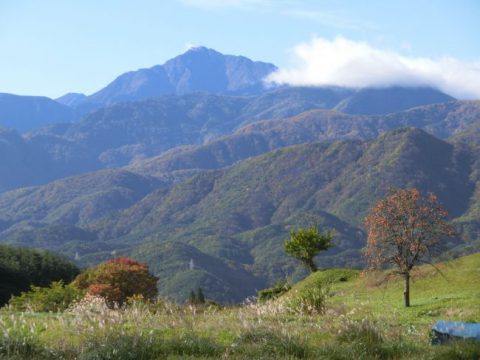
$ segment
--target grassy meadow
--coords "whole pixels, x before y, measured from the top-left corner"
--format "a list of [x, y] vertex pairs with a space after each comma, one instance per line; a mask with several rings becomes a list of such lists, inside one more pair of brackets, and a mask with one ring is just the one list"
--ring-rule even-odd
[[357, 270], [343, 269], [320, 270], [294, 286], [291, 290], [279, 298], [262, 303], [248, 303], [238, 306], [222, 307], [214, 304], [197, 306], [179, 305], [163, 300], [148, 304], [137, 301], [121, 309], [110, 309], [99, 299], [84, 300], [62, 313], [15, 312], [7, 308], [0, 310], [0, 359], [186, 359], [190, 358], [217, 359], [353, 359], [480, 359], [480, 343], [458, 342], [440, 346], [430, 346], [430, 327], [438, 319], [480, 322], [480, 254], [475, 254], [437, 265], [440, 272], [429, 266], [420, 267], [413, 276], [411, 308], [403, 308], [403, 280], [387, 272], [364, 274]]

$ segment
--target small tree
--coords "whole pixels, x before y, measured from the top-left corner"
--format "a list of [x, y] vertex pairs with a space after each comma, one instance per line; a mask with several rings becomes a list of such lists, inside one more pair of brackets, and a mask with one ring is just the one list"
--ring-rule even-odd
[[328, 250], [331, 246], [331, 241], [333, 237], [333, 232], [321, 233], [316, 226], [312, 226], [305, 229], [299, 229], [296, 231], [292, 230], [290, 233], [290, 239], [287, 239], [284, 244], [284, 248], [287, 253], [293, 257], [299, 260], [314, 273], [318, 269], [314, 261], [314, 257], [321, 251]]
[[365, 223], [368, 233], [367, 247], [363, 250], [367, 261], [368, 268], [373, 269], [381, 268], [386, 265], [393, 265], [397, 267], [397, 271], [405, 277], [405, 285], [404, 298], [406, 307], [410, 306], [410, 279], [411, 271], [417, 264], [428, 261], [440, 248], [441, 242], [443, 237], [455, 235], [455, 230], [446, 221], [448, 213], [438, 202], [436, 196], [429, 192], [427, 197], [422, 197], [417, 189], [397, 189], [390, 191], [389, 195], [378, 202], [365, 219]]
[[74, 284], [82, 289], [87, 289], [87, 293], [104, 297], [110, 304], [116, 303], [122, 304], [130, 297], [136, 295], [140, 295], [145, 299], [153, 299], [157, 294], [157, 288], [156, 284], [158, 279], [150, 273], [147, 265], [126, 257], [119, 257], [100, 264], [95, 267], [89, 269], [80, 275], [74, 280]]
[[197, 297], [194, 291], [195, 290], [191, 290], [189, 295], [188, 302], [189, 304], [193, 305], [197, 303]]
[[189, 295], [188, 302], [188, 303], [192, 305], [203, 304], [205, 303], [205, 297], [201, 288], [198, 288], [196, 294], [194, 290], [191, 290]]
[[201, 288], [198, 288], [197, 293], [196, 300], [198, 304], [204, 304], [205, 302], [205, 297]]

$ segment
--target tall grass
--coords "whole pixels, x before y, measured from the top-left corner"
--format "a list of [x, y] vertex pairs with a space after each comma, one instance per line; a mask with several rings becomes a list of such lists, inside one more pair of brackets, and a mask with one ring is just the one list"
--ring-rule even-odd
[[370, 318], [358, 320], [343, 311], [339, 313], [333, 308], [313, 314], [303, 312], [293, 313], [283, 302], [271, 302], [228, 308], [201, 306], [181, 306], [166, 302], [147, 304], [138, 302], [122, 308], [109, 309], [101, 299], [94, 298], [80, 302], [64, 313], [16, 313], [5, 309], [0, 312], [0, 359], [154, 359], [172, 358], [277, 359], [447, 359], [452, 358], [477, 360], [480, 353], [480, 343], [458, 343], [445, 346], [431, 347], [426, 329], [413, 330], [398, 325], [393, 317], [382, 320]]

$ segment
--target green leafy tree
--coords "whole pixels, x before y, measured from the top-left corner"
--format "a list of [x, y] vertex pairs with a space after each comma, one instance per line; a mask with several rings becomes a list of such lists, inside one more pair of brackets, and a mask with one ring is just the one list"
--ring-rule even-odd
[[293, 257], [299, 260], [309, 269], [314, 272], [318, 269], [314, 261], [314, 258], [319, 252], [328, 250], [331, 246], [331, 241], [333, 237], [333, 232], [321, 233], [316, 226], [310, 226], [309, 228], [303, 229], [299, 229], [296, 231], [292, 230], [290, 234], [290, 239], [285, 240], [284, 248], [287, 253]]

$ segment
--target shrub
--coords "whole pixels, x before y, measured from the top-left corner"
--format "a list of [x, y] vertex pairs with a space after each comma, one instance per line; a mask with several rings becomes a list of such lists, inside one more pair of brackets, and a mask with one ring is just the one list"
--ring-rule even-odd
[[53, 281], [63, 280], [67, 283], [74, 279], [80, 271], [74, 264], [63, 258], [47, 251], [15, 247], [7, 245], [0, 245], [0, 307], [8, 302], [12, 295], [18, 295], [23, 291], [28, 291], [31, 285], [46, 287]]
[[30, 291], [21, 293], [21, 295], [10, 298], [9, 304], [17, 311], [31, 310], [37, 312], [62, 311], [68, 308], [71, 303], [79, 299], [84, 295], [84, 291], [79, 289], [73, 285], [64, 285], [63, 281], [51, 282], [50, 287], [40, 287], [32, 285]]
[[302, 291], [296, 291], [287, 301], [287, 306], [288, 310], [294, 313], [301, 314], [307, 314], [311, 315], [318, 314], [323, 314], [326, 309], [326, 301], [330, 294], [330, 286], [325, 284], [317, 284], [316, 286], [301, 290]]
[[292, 287], [290, 283], [285, 280], [279, 280], [275, 286], [258, 291], [257, 296], [257, 300], [260, 302], [266, 302], [264, 301], [275, 299], [279, 297], [283, 294], [289, 291]]
[[97, 266], [89, 269], [80, 275], [74, 280], [74, 284], [82, 289], [86, 289], [90, 295], [98, 295], [104, 297], [109, 304], [117, 303], [121, 305], [130, 297], [137, 295], [142, 295], [145, 300], [153, 299], [157, 294], [157, 288], [156, 286], [157, 278], [149, 273], [148, 265], [126, 257], [120, 257], [100, 264]]

